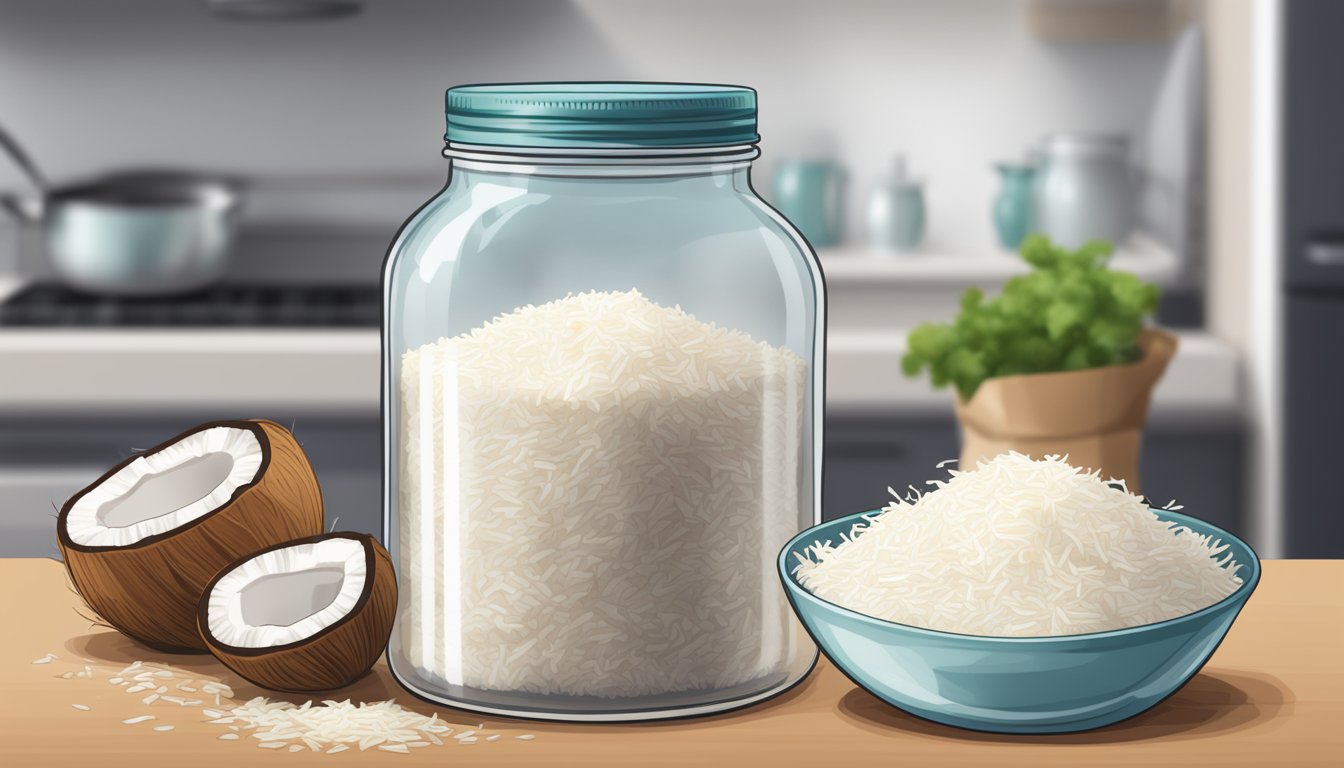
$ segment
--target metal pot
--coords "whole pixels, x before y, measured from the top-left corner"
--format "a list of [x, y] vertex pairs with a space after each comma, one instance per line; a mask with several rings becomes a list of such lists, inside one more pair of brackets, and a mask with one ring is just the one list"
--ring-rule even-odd
[[26, 201], [0, 196], [0, 204], [18, 218], [44, 227], [46, 254], [57, 273], [70, 287], [98, 294], [141, 296], [181, 293], [205, 287], [218, 280], [226, 270], [240, 202], [240, 186], [226, 180], [169, 172], [138, 172], [113, 174], [75, 185], [51, 188], [29, 157], [10, 136], [0, 128], [0, 145], [42, 193], [42, 199]]

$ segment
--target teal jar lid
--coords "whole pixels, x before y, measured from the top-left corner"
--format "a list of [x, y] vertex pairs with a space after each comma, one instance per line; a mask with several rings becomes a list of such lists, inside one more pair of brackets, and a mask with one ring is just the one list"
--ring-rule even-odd
[[470, 85], [452, 88], [446, 92], [447, 142], [502, 147], [573, 148], [706, 147], [755, 143], [759, 140], [756, 130], [756, 94], [753, 89], [737, 86], [663, 83], [604, 82]]

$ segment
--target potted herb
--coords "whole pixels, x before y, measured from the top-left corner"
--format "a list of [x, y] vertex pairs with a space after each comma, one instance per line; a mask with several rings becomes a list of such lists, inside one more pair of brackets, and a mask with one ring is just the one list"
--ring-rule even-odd
[[954, 386], [963, 442], [960, 466], [967, 467], [1011, 449], [1033, 456], [1067, 454], [1073, 464], [1100, 470], [1103, 477], [1123, 479], [1131, 491], [1139, 492], [1138, 462], [1141, 434], [1152, 390], [1176, 349], [1175, 336], [1144, 324], [1159, 302], [1159, 289], [1125, 272], [1108, 269], [1111, 245], [1094, 241], [1073, 252], [1056, 246], [1042, 235], [1031, 235], [1021, 245], [1021, 254], [1034, 271], [1008, 280], [1000, 296], [988, 300], [974, 287], [963, 294], [960, 313], [951, 324], [926, 323], [910, 331], [902, 368], [908, 377], [929, 369], [934, 387]]

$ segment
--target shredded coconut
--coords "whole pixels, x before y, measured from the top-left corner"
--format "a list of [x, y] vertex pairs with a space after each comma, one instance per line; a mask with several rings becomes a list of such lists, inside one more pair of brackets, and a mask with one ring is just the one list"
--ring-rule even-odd
[[789, 656], [791, 617], [778, 586], [774, 556], [807, 516], [800, 513], [799, 479], [807, 364], [794, 352], [709, 323], [631, 291], [582, 293], [539, 306], [525, 306], [468, 333], [407, 351], [401, 360], [400, 615], [394, 646], [426, 678], [440, 685], [550, 694], [623, 697], [740, 685], [781, 671]]
[[[353, 748], [364, 750], [380, 745], [392, 747], [383, 751], [401, 752], [445, 743], [444, 738], [453, 735], [454, 728], [434, 715], [425, 716], [403, 708], [392, 701], [356, 704], [349, 701], [308, 702], [298, 705], [257, 697], [241, 705], [202, 707], [198, 710], [207, 723], [225, 727], [230, 731], [216, 736], [219, 741], [237, 741], [250, 737], [262, 748], [281, 750], [338, 753]], [[112, 685], [125, 684], [127, 678], [161, 682], [181, 689], [189, 685], [232, 697], [233, 690], [225, 681], [186, 675], [180, 670], [136, 660], [114, 674], [109, 680]], [[202, 705], [201, 700], [155, 694], [159, 698], [151, 702], [156, 710], [171, 701], [174, 710]], [[153, 714], [142, 714], [121, 720], [124, 725], [135, 725], [159, 719]], [[170, 732], [177, 728], [173, 723], [151, 726], [155, 732]], [[487, 727], [482, 723], [464, 732], [472, 735], [472, 741]], [[81, 713], [94, 709], [86, 704], [72, 702], [71, 707]], [[525, 741], [534, 739], [535, 735], [526, 733], [514, 737]], [[499, 741], [500, 734], [490, 734], [485, 741]], [[84, 666], [91, 678], [94, 671], [91, 666]]]
[[[391, 700], [372, 703], [353, 703], [349, 700], [340, 701], [306, 702], [299, 706], [288, 702], [273, 702], [263, 697], [257, 697], [231, 710], [226, 717], [210, 721], [221, 724], [237, 720], [261, 748], [320, 751], [328, 754], [354, 748], [364, 751], [375, 748], [384, 751], [400, 752], [443, 743], [437, 735], [451, 735], [454, 729], [435, 715], [427, 716], [403, 708]], [[219, 738], [238, 738], [240, 734], [230, 733]]]
[[949, 481], [930, 481], [936, 490], [894, 501], [881, 512], [856, 525], [836, 543], [829, 541], [813, 543], [795, 570], [800, 583], [820, 598], [877, 618], [924, 628], [984, 636], [1056, 636], [1114, 630], [1176, 618], [1214, 604], [1234, 592], [1242, 582], [1227, 545], [1173, 523], [1160, 521], [1140, 498], [1054, 456], [1038, 461], [1010, 452], [968, 471], [951, 471]]

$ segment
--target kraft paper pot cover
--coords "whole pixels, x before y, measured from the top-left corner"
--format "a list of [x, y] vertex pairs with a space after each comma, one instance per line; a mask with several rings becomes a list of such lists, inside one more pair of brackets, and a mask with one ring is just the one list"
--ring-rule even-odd
[[1012, 449], [1038, 458], [1048, 454], [1068, 455], [1071, 465], [1100, 470], [1103, 477], [1123, 480], [1133, 493], [1141, 489], [1138, 467], [1141, 437], [1153, 389], [1176, 350], [1178, 341], [1173, 334], [1152, 327], [1143, 331], [1138, 342], [1143, 355], [1134, 363], [1074, 371], [997, 377], [984, 381], [968, 403], [957, 395], [955, 409], [962, 428], [963, 444], [959, 467], [972, 470], [978, 462]]

